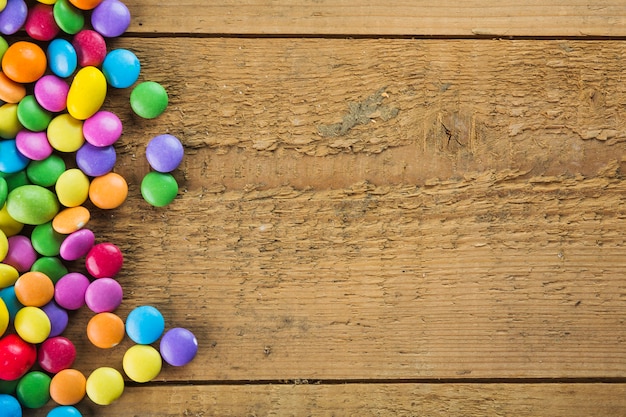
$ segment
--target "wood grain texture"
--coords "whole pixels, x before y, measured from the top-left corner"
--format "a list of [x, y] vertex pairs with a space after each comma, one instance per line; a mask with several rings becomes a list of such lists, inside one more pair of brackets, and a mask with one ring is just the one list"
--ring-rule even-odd
[[511, 1], [473, 0], [460, 2], [447, 0], [437, 2], [397, 0], [382, 2], [370, 0], [352, 1], [345, 0], [257, 1], [238, 2], [234, 1], [208, 2], [200, 0], [188, 0], [172, 3], [149, 0], [129, 0], [127, 3], [134, 17], [130, 31], [145, 33], [172, 33], [256, 35], [325, 35], [478, 36], [626, 36], [626, 6], [619, 0], [581, 1], [553, 1], [549, 3], [537, 0]]

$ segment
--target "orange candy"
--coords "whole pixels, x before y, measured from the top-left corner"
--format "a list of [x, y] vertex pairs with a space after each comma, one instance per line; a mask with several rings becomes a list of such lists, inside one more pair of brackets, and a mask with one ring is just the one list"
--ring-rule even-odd
[[86, 377], [79, 371], [75, 369], [64, 369], [53, 376], [49, 386], [50, 397], [57, 403], [61, 405], [73, 405], [78, 403], [84, 398], [86, 391]]
[[124, 323], [120, 317], [113, 313], [107, 312], [97, 314], [90, 319], [87, 326], [87, 335], [92, 344], [103, 349], [111, 348], [117, 345], [123, 340], [125, 333], [125, 327]]
[[102, 1], [103, 0], [70, 0], [70, 3], [76, 7], [77, 8], [83, 10], [91, 10], [98, 6]]
[[23, 274], [17, 279], [14, 286], [15, 294], [19, 302], [25, 306], [42, 307], [54, 298], [54, 285], [51, 279], [44, 273], [36, 271], [31, 271]]
[[59, 212], [52, 220], [52, 227], [57, 233], [64, 234], [70, 234], [81, 229], [86, 225], [90, 218], [90, 213], [88, 209], [82, 206], [76, 206], [67, 208]]
[[6, 50], [2, 59], [2, 70], [7, 77], [13, 81], [19, 83], [31, 83], [37, 81], [45, 73], [47, 66], [47, 60], [46, 55], [42, 48], [31, 42], [23, 41], [19, 41], [14, 43]]
[[121, 175], [111, 172], [101, 176], [97, 177], [93, 179], [89, 187], [89, 197], [92, 203], [97, 207], [103, 209], [111, 209], [119, 207], [126, 199], [128, 194], [128, 186], [126, 181]]
[[0, 101], [4, 101], [6, 103], [19, 103], [20, 100], [25, 97], [26, 93], [26, 89], [24, 85], [15, 82], [5, 75], [4, 73], [0, 72]]

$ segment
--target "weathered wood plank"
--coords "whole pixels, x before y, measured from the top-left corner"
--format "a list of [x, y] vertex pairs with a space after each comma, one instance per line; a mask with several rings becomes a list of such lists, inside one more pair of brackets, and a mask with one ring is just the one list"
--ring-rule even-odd
[[626, 36], [626, 6], [619, 0], [594, 1], [592, 6], [588, 1], [553, 1], [549, 3], [535, 0], [513, 1], [475, 0], [461, 2], [448, 0], [438, 2], [395, 0], [382, 3], [374, 0], [348, 1], [254, 1], [240, 2], [234, 1], [208, 2], [200, 0], [189, 0], [172, 3], [149, 0], [127, 0], [134, 17], [130, 30], [134, 32], [161, 33], [302, 35], [404, 35], [471, 36], [482, 35], [502, 37], [513, 36]]
[[[98, 407], [86, 400], [78, 406], [85, 416], [146, 416], [155, 417], [192, 416], [196, 417], [281, 416], [413, 416], [420, 415], [449, 417], [454, 416], [572, 416], [617, 416], [626, 414], [626, 385], [618, 384], [412, 384], [286, 385], [135, 387], [128, 388], [122, 397], [110, 406]], [[45, 416], [42, 410], [33, 416]]]

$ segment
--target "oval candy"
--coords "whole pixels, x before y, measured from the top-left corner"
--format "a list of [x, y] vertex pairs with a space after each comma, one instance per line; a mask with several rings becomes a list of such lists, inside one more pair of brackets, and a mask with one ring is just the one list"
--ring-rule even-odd
[[102, 73], [98, 68], [91, 66], [87, 66], [78, 71], [70, 87], [67, 100], [67, 110], [73, 117], [79, 120], [84, 120], [94, 115], [100, 108], [105, 100], [107, 89], [107, 84], [106, 79]]

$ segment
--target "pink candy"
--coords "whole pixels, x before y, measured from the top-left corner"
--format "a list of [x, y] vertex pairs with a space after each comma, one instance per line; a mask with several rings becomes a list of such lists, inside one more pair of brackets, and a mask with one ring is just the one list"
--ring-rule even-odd
[[88, 142], [95, 146], [102, 147], [114, 144], [121, 136], [123, 130], [123, 126], [121, 121], [117, 115], [108, 111], [99, 111], [85, 121], [83, 125], [83, 134], [87, 142]]
[[31, 38], [42, 41], [49, 41], [56, 37], [60, 30], [53, 16], [53, 6], [44, 4], [37, 4], [29, 10], [27, 18], [24, 27], [27, 33]]
[[37, 101], [41, 106], [43, 108], [51, 112], [60, 112], [66, 109], [67, 97], [69, 90], [69, 84], [61, 78], [54, 75], [46, 75], [39, 79], [34, 86], [34, 94]]
[[77, 33], [74, 37], [72, 43], [76, 51], [78, 60], [78, 65], [82, 67], [91, 66], [100, 66], [104, 60], [107, 53], [107, 47], [104, 38], [96, 31], [85, 29]]
[[39, 161], [45, 159], [51, 155], [53, 151], [53, 149], [49, 143], [46, 132], [33, 132], [24, 129], [19, 132], [16, 137], [16, 146], [20, 153], [30, 159]]

